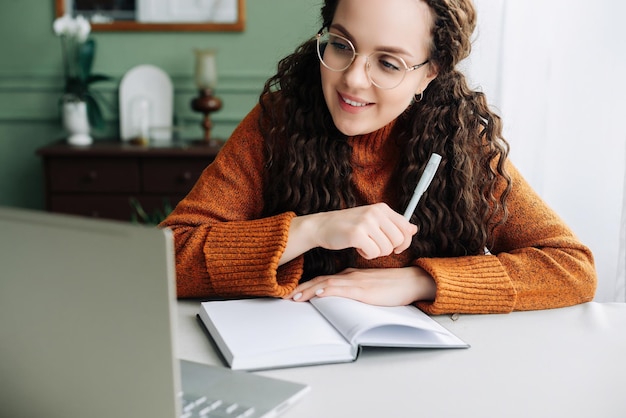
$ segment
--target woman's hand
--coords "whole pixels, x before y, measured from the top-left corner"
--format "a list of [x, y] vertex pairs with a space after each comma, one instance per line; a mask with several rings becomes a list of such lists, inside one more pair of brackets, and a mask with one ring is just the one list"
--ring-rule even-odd
[[355, 248], [360, 255], [366, 259], [372, 259], [394, 253], [399, 254], [409, 247], [413, 236], [417, 231], [417, 227], [411, 223], [384, 203], [376, 204], [297, 217], [292, 220], [290, 228], [288, 242], [279, 264], [283, 264], [313, 248], [320, 247], [332, 250], [339, 250], [349, 248]]
[[422, 269], [415, 267], [375, 269], [356, 269], [350, 268], [334, 275], [320, 276], [297, 286], [295, 290], [284, 298], [299, 301], [307, 301], [313, 297], [340, 296], [375, 305], [386, 306], [395, 306], [406, 305], [421, 300], [434, 300], [436, 292], [436, 285], [431, 276]]

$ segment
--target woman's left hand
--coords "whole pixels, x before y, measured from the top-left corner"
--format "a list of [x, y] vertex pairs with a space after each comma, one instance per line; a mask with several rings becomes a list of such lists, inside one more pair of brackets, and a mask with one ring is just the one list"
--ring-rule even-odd
[[431, 276], [419, 267], [407, 267], [403, 268], [365, 269], [349, 268], [337, 274], [325, 276], [320, 276], [297, 286], [295, 290], [284, 298], [299, 301], [307, 301], [314, 297], [337, 296], [349, 298], [373, 305], [388, 306], [394, 306], [407, 305], [420, 300], [433, 300], [436, 292], [436, 285]]

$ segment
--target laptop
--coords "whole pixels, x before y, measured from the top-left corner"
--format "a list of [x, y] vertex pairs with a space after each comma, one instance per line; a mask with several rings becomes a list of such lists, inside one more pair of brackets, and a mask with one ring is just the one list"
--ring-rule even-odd
[[174, 253], [171, 231], [113, 221], [98, 220], [19, 209], [0, 208], [0, 416], [16, 418], [72, 418], [76, 417], [109, 418], [139, 417], [166, 418], [197, 416], [199, 410], [229, 416], [262, 417], [277, 416], [304, 395], [309, 388], [303, 384], [179, 360], [175, 351], [176, 313]]

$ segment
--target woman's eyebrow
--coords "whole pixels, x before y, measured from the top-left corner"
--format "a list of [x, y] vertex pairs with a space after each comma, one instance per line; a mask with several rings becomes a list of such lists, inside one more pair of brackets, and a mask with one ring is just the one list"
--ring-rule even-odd
[[[381, 46], [374, 48], [374, 52], [375, 51], [387, 52], [402, 55], [409, 57], [414, 57], [411, 53], [405, 49], [399, 47], [389, 46]], [[335, 23], [330, 26], [328, 30], [332, 29], [336, 30], [349, 39], [354, 44], [355, 50], [358, 45], [354, 38], [350, 33], [343, 25]]]

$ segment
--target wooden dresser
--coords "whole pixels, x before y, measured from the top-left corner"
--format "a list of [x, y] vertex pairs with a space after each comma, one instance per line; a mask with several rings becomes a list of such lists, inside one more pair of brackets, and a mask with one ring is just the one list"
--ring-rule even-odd
[[38, 149], [37, 154], [42, 157], [44, 166], [46, 207], [48, 211], [87, 216], [129, 221], [133, 220], [146, 221], [137, 216], [137, 207], [152, 216], [175, 206], [189, 191], [206, 166], [213, 161], [220, 147], [191, 143], [184, 143], [158, 147], [133, 145], [116, 140], [114, 141], [97, 141], [86, 147], [78, 147], [59, 142]]

